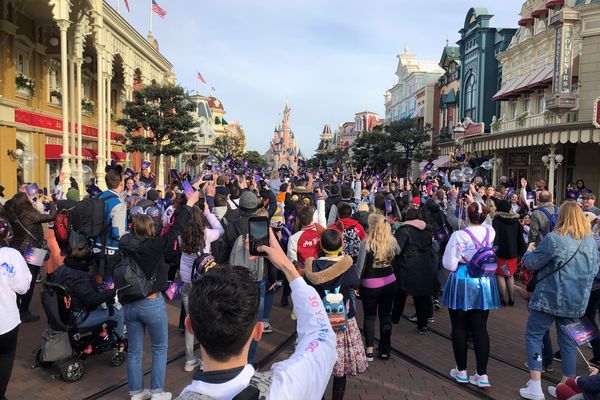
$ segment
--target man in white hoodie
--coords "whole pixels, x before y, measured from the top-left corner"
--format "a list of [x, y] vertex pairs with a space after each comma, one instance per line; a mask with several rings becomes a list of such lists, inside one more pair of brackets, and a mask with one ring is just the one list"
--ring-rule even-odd
[[202, 399], [229, 400], [242, 393], [245, 398], [318, 400], [322, 398], [337, 358], [336, 339], [321, 300], [316, 291], [301, 278], [271, 232], [269, 246], [261, 246], [257, 250], [267, 253], [270, 261], [283, 272], [290, 283], [297, 322], [298, 342], [294, 354], [287, 360], [274, 364], [269, 372], [257, 373], [252, 365], [247, 363], [251, 340], [260, 340], [263, 332], [263, 326], [258, 317], [260, 295], [254, 280], [245, 268], [226, 265], [217, 266], [205, 273], [194, 286], [190, 295], [189, 306], [190, 315], [185, 321], [186, 329], [195, 332], [200, 345], [204, 369], [195, 373], [193, 382], [183, 390], [178, 400], [198, 400]]

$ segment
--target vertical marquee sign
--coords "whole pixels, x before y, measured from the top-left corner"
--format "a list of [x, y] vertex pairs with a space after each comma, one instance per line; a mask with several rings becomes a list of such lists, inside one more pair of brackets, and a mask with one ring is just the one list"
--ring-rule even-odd
[[576, 107], [577, 102], [577, 98], [572, 92], [572, 72], [573, 54], [574, 26], [579, 20], [579, 13], [567, 7], [565, 7], [551, 16], [548, 26], [555, 27], [555, 55], [554, 55], [552, 96], [546, 100], [546, 108], [556, 114], [561, 115]]

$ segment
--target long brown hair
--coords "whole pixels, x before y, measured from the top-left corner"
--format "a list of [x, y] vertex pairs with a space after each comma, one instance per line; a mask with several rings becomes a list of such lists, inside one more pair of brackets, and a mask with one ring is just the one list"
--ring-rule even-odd
[[182, 241], [181, 246], [183, 252], [188, 253], [196, 253], [202, 251], [205, 247], [205, 231], [207, 224], [208, 226], [206, 219], [201, 210], [197, 207], [193, 207], [192, 216], [184, 228], [181, 237]]
[[155, 225], [151, 217], [145, 214], [140, 214], [133, 217], [132, 224], [132, 229], [135, 234], [143, 237], [146, 239], [155, 236]]
[[567, 201], [560, 206], [558, 213], [558, 221], [554, 229], [558, 233], [563, 236], [570, 235], [573, 239], [580, 240], [584, 239], [586, 236], [591, 235], [591, 225], [585, 216], [579, 205], [575, 202], [571, 201]]

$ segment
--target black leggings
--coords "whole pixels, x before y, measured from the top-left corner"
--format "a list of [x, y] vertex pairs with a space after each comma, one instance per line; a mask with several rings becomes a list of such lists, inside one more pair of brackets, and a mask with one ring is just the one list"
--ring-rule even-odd
[[477, 373], [480, 375], [487, 374], [487, 367], [490, 349], [490, 345], [489, 336], [487, 330], [487, 322], [489, 314], [489, 310], [472, 310], [466, 311], [449, 309], [452, 328], [452, 341], [454, 354], [458, 370], [462, 371], [467, 369], [467, 362], [468, 340], [470, 334], [473, 339], [476, 359]]
[[19, 325], [12, 330], [4, 334], [0, 335], [0, 399], [5, 399], [5, 395], [12, 371], [16, 352]]
[[364, 332], [366, 347], [374, 347], [375, 325], [375, 320], [379, 315], [380, 327], [380, 352], [383, 354], [389, 354], [391, 349], [391, 333], [392, 329], [391, 312], [397, 285], [395, 282], [379, 288], [367, 288], [363, 286], [360, 287], [360, 296], [363, 302], [364, 320]]
[[[412, 296], [417, 318], [417, 324], [418, 328], [426, 328], [427, 326], [428, 319], [430, 315], [428, 300], [432, 296]], [[392, 312], [392, 323], [398, 323], [403, 313], [406, 301], [408, 295], [402, 290], [398, 288], [394, 301]]]
[[40, 267], [28, 264], [29, 270], [31, 273], [32, 277], [28, 291], [22, 295], [17, 295], [17, 303], [20, 314], [23, 315], [29, 313], [29, 307], [32, 300], [33, 295], [35, 287], [37, 276], [40, 271]]

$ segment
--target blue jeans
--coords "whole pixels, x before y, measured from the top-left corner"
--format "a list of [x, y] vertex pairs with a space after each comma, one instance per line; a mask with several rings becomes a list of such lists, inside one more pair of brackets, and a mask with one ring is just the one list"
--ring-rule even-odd
[[[255, 282], [259, 286], [260, 294], [260, 301], [258, 315], [260, 320], [262, 321], [262, 317], [264, 312], [265, 306], [265, 297], [266, 287], [267, 281], [263, 279], [263, 280]], [[250, 347], [248, 355], [248, 363], [253, 363], [254, 359], [259, 343], [253, 340]], [[271, 300], [271, 308], [272, 306], [272, 298]]]
[[157, 298], [147, 298], [133, 302], [124, 306], [125, 321], [128, 329], [128, 383], [129, 395], [140, 393], [144, 390], [143, 369], [142, 361], [144, 348], [144, 339], [146, 329], [150, 336], [152, 348], [151, 381], [150, 393], [159, 393], [164, 391], [164, 386], [166, 370], [168, 341], [168, 324], [166, 306], [163, 295], [157, 292]]
[[558, 317], [546, 313], [533, 310], [529, 310], [529, 316], [527, 324], [525, 338], [526, 342], [527, 360], [530, 370], [537, 371], [542, 371], [543, 354], [542, 345], [544, 338], [552, 324], [556, 322], [556, 327], [559, 346], [561, 350], [561, 369], [564, 376], [569, 377], [576, 377], [576, 344], [561, 327], [577, 321], [578, 319]]
[[268, 283], [265, 283], [265, 288], [264, 303], [264, 307], [263, 312], [260, 319], [262, 322], [269, 323], [270, 316], [272, 309], [274, 300], [275, 290], [275, 286], [274, 288], [270, 290], [266, 290], [266, 284]]
[[117, 325], [115, 329], [115, 332], [119, 338], [122, 338], [124, 333], [124, 314], [122, 309], [118, 310], [119, 309], [114, 308], [114, 314], [115, 315], [111, 316], [108, 309], [104, 309], [99, 306], [96, 310], [89, 311], [87, 318], [82, 322], [77, 325], [81, 328], [89, 327], [99, 325], [109, 320], [113, 320], [117, 322]]
[[542, 362], [544, 367], [548, 366], [548, 365], [552, 364], [553, 360], [553, 351], [552, 342], [550, 336], [550, 331], [548, 330], [545, 334], [543, 338], [542, 347]]

